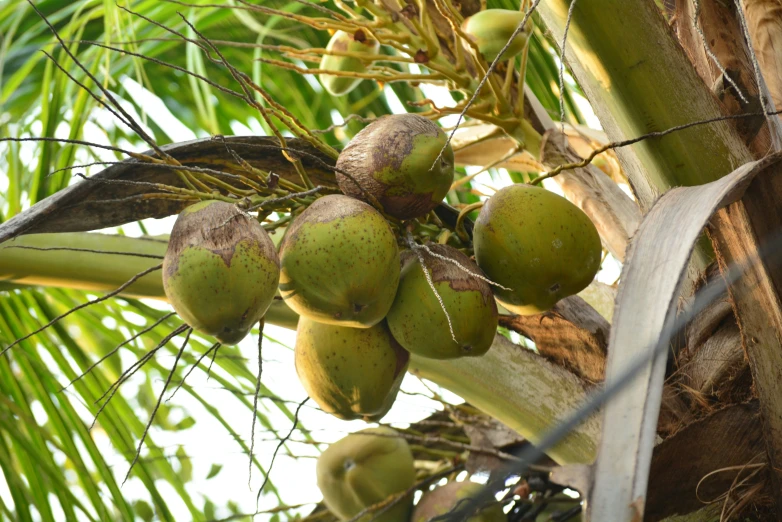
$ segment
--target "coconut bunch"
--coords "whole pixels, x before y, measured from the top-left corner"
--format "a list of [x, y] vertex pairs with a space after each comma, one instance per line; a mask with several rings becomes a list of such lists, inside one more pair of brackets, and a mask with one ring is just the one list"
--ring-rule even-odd
[[419, 244], [410, 234], [409, 220], [425, 217], [440, 203], [454, 180], [453, 152], [442, 129], [426, 118], [413, 114], [387, 116], [368, 125], [346, 146], [336, 162], [337, 180], [344, 194], [320, 196], [289, 225], [278, 251], [258, 221], [228, 202], [204, 201], [182, 211], [173, 229], [163, 268], [164, 289], [176, 312], [193, 328], [226, 344], [237, 344], [265, 314], [278, 290], [288, 306], [300, 315], [295, 352], [296, 371], [305, 389], [323, 410], [343, 419], [379, 420], [392, 407], [411, 355], [437, 359], [483, 356], [491, 347], [498, 323], [498, 302], [515, 314], [538, 314], [551, 308], [557, 301], [587, 287], [598, 270], [602, 251], [598, 233], [586, 214], [565, 199], [542, 188], [519, 184], [501, 189], [483, 205], [474, 227], [473, 253], [444, 244]]
[[325, 411], [343, 419], [379, 420], [392, 407], [411, 354], [438, 360], [481, 356], [491, 348], [498, 323], [498, 301], [514, 313], [533, 314], [545, 311], [562, 298], [584, 289], [592, 280], [600, 264], [602, 248], [596, 231], [586, 214], [563, 198], [540, 188], [520, 184], [498, 191], [484, 206], [474, 227], [474, 259], [452, 245], [416, 243], [406, 230], [406, 221], [424, 217], [440, 204], [454, 180], [453, 152], [443, 131], [436, 124], [417, 114], [385, 116], [367, 126], [344, 148], [336, 163], [337, 179], [343, 194], [320, 197], [293, 221], [280, 244], [280, 295], [300, 317], [295, 352], [296, 371], [307, 393]]
[[[365, 127], [345, 148], [336, 162], [337, 180], [343, 193], [319, 197], [291, 222], [277, 250], [260, 222], [230, 203], [208, 200], [186, 208], [176, 220], [163, 265], [164, 289], [176, 312], [192, 327], [227, 344], [237, 344], [265, 314], [277, 292], [300, 317], [295, 348], [295, 368], [305, 390], [321, 409], [341, 419], [380, 420], [393, 406], [411, 355], [439, 360], [483, 356], [491, 347], [498, 324], [498, 302], [515, 314], [538, 314], [551, 308], [558, 300], [583, 290], [593, 279], [600, 265], [602, 247], [595, 226], [581, 210], [565, 199], [542, 188], [519, 184], [501, 189], [484, 203], [473, 228], [472, 251], [463, 244], [420, 244], [409, 231], [439, 204], [454, 182], [453, 152], [442, 129], [424, 117], [407, 114], [384, 117]], [[331, 446], [318, 461], [318, 480], [328, 507], [346, 521], [367, 507], [411, 487], [415, 476], [410, 448], [393, 430], [383, 429], [355, 434]], [[470, 483], [431, 493], [414, 520], [427, 520], [470, 493]], [[412, 503], [404, 501], [379, 519], [408, 522]], [[487, 509], [474, 522], [501, 520]]]

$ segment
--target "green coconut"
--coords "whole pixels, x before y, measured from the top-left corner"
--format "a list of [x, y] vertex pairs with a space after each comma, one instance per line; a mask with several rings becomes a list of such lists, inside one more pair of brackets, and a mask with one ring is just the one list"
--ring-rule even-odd
[[470, 258], [454, 248], [444, 245], [432, 245], [428, 247], [435, 255], [419, 250], [435, 287], [450, 318], [456, 342], [452, 337], [447, 318], [437, 297], [430, 286], [421, 267], [418, 256], [414, 252], [406, 251], [401, 255], [403, 265], [399, 288], [395, 300], [387, 317], [387, 323], [395, 339], [407, 350], [417, 355], [438, 359], [448, 359], [466, 356], [480, 356], [487, 352], [493, 341], [498, 323], [498, 310], [489, 284], [472, 274], [483, 276], [482, 271]]
[[[366, 429], [352, 434], [330, 445], [319, 457], [316, 466], [317, 483], [326, 505], [332, 513], [342, 520], [349, 520], [363, 510], [385, 500], [391, 496], [405, 491], [412, 487], [415, 480], [414, 459], [410, 448], [405, 440], [394, 429], [382, 427]], [[407, 522], [411, 510], [413, 497], [409, 495], [387, 511], [374, 518], [372, 513], [361, 518], [359, 522]]]
[[298, 324], [294, 355], [297, 374], [305, 390], [322, 410], [346, 420], [361, 418], [370, 421], [379, 420], [390, 408], [394, 401], [409, 361], [409, 355], [394, 339], [384, 322], [370, 328], [354, 328], [324, 324], [302, 317]]
[[426, 118], [415, 114], [399, 114], [384, 117], [370, 124], [357, 134], [338, 156], [336, 177], [342, 193], [372, 203], [376, 200], [388, 215], [404, 220], [426, 215], [440, 203], [450, 188], [454, 175], [454, 156], [450, 143], [438, 158], [447, 141], [447, 137], [440, 127]]
[[292, 309], [302, 316], [321, 322], [361, 328], [371, 327], [382, 320], [390, 308], [397, 290], [400, 271], [399, 253], [394, 233], [381, 214], [365, 203], [342, 195], [330, 195], [318, 199], [291, 224], [280, 246], [281, 273], [280, 284], [281, 295]]
[[547, 311], [560, 299], [578, 293], [592, 282], [600, 266], [602, 250], [600, 239], [595, 226], [584, 212], [564, 198], [545, 189], [524, 184], [516, 184], [502, 189], [490, 198], [483, 207], [475, 223], [473, 240], [476, 261], [489, 279], [509, 289], [494, 288], [495, 295], [501, 304], [511, 311], [521, 315], [531, 315]]
[[277, 289], [280, 273], [280, 263], [274, 245], [266, 232], [258, 222], [241, 212], [234, 204], [218, 201], [204, 201], [188, 207], [181, 212], [172, 230], [163, 265], [163, 283], [166, 296], [179, 316], [189, 325], [201, 333], [214, 336], [223, 344], [235, 344], [245, 337], [253, 325], [261, 319], [269, 308]]
[[[343, 31], [336, 31], [325, 48], [329, 51], [375, 54], [379, 48], [379, 44], [376, 40], [368, 38], [362, 30], [355, 34], [350, 34]], [[361, 73], [367, 71], [364, 62], [357, 57], [328, 55], [322, 57], [319, 69], [336, 72], [352, 72]], [[340, 96], [349, 93], [361, 82], [361, 78], [332, 75], [323, 73], [318, 76], [321, 83], [327, 92], [334, 96]]]
[[[483, 486], [477, 483], [466, 481], [464, 482], [450, 482], [423, 495], [416, 506], [410, 522], [427, 522], [439, 516], [447, 513], [455, 507], [457, 503], [480, 493]], [[499, 503], [492, 503], [468, 519], [467, 522], [506, 522], [507, 518]]]
[[[492, 62], [510, 39], [518, 26], [523, 21], [525, 14], [521, 11], [501, 9], [487, 9], [465, 19], [462, 26], [464, 31], [477, 45], [486, 62]], [[528, 36], [525, 31], [521, 31], [513, 40], [503, 55], [502, 60], [510, 59], [522, 51], [526, 44]]]

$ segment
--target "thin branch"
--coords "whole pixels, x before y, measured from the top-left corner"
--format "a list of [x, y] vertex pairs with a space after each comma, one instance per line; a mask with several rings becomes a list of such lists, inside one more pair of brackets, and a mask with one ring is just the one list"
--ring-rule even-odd
[[209, 353], [217, 350], [221, 345], [222, 343], [216, 342], [207, 350], [203, 353], [191, 367], [187, 372], [176, 388], [168, 398], [166, 402], [170, 401], [179, 390], [185, 382], [187, 378], [193, 371]]
[[457, 122], [431, 166], [429, 170], [433, 169], [440, 162], [441, 158], [459, 127], [465, 115], [476, 99], [485, 84], [491, 76], [506, 50], [510, 47], [514, 40], [523, 30], [532, 14], [537, 7], [541, 0], [535, 0], [520, 23], [490, 65], [486, 73], [482, 78], [477, 87], [459, 115]]
[[404, 499], [413, 494], [416, 490], [423, 489], [439, 480], [463, 469], [464, 464], [458, 464], [428, 477], [415, 484], [404, 491], [385, 499], [378, 503], [364, 509], [351, 518], [348, 522], [356, 522], [366, 515], [372, 513], [371, 521], [382, 515]]
[[74, 312], [89, 306], [106, 300], [120, 293], [142, 277], [152, 272], [162, 268], [162, 264], [160, 264], [149, 268], [135, 275], [115, 290], [105, 295], [77, 306], [56, 317], [49, 322], [38, 329], [14, 341], [0, 352], [0, 357], [6, 353], [15, 346], [46, 329], [58, 321]]
[[762, 111], [771, 130], [773, 128], [769, 120], [770, 118], [767, 101], [765, 95], [764, 83], [762, 74], [758, 60], [751, 37], [744, 12], [744, 8], [742, 0], [736, 0], [736, 10], [748, 48], [753, 68], [758, 91], [758, 97], [760, 101]]
[[122, 384], [133, 375], [148, 361], [153, 357], [155, 353], [169, 342], [173, 338], [191, 327], [184, 324], [178, 327], [164, 338], [161, 341], [157, 346], [145, 354], [136, 362], [123, 372], [120, 376], [95, 402], [96, 403], [100, 401], [108, 395], [107, 399], [103, 403], [99, 408], [90, 426], [90, 430], [94, 427], [100, 415], [117, 392]]
[[[258, 400], [260, 391], [263, 366], [262, 351], [263, 335], [263, 331], [266, 321], [262, 318], [259, 323], [258, 345], [257, 348], [258, 368], [253, 403], [250, 443], [248, 473], [248, 488], [252, 490], [251, 482], [252, 478], [253, 453], [255, 442], [255, 428], [257, 417]], [[266, 476], [268, 479], [268, 472]]]
[[81, 62], [70, 50], [60, 36], [56, 29], [36, 6], [32, 0], [27, 0], [33, 9], [48, 27], [55, 37], [60, 43], [64, 51], [85, 74], [101, 91], [112, 104], [127, 120], [120, 120], [127, 125], [153, 149], [159, 154], [161, 158], [170, 158], [142, 128], [134, 119], [117, 101], [108, 89], [104, 88], [102, 84]]
[[299, 413], [301, 409], [308, 401], [310, 397], [306, 397], [297, 407], [294, 414], [293, 424], [289, 432], [284, 438], [280, 440], [273, 454], [269, 465], [266, 471], [264, 480], [258, 492], [256, 499], [256, 504], [257, 504], [264, 489], [269, 480], [275, 460], [279, 450], [289, 439], [298, 426], [299, 417]]
[[565, 170], [582, 168], [590, 164], [595, 157], [608, 150], [615, 149], [631, 145], [648, 139], [662, 137], [672, 133], [698, 126], [729, 120], [740, 119], [761, 116], [770, 116], [782, 114], [782, 109], [768, 113], [760, 112], [756, 112], [721, 116], [680, 125], [661, 131], [657, 131], [645, 134], [631, 139], [610, 143], [602, 146], [594, 150], [582, 161], [560, 165], [545, 174], [530, 181], [530, 184], [539, 184], [544, 180], [555, 176]]
[[9, 137], [0, 137], [0, 142], [10, 141], [11, 142], [33, 142], [38, 141], [49, 142], [64, 143], [88, 146], [125, 154], [134, 157], [144, 157], [144, 156], [124, 149], [109, 145], [105, 145], [81, 140], [50, 137], [27, 137], [23, 138]]
[[10, 245], [12, 246], [1, 247], [0, 249], [20, 249], [40, 251], [67, 251], [82, 252], [111, 255], [117, 255], [155, 259], [163, 259], [164, 256], [157, 255], [123, 251], [109, 251], [103, 250], [72, 247], [40, 247], [17, 245]]
[[577, 2], [576, 0], [572, 0], [569, 7], [560, 50], [559, 79], [559, 96], [560, 114], [561, 132], [564, 133], [565, 117], [564, 94], [565, 87], [564, 84], [564, 67], [566, 46], [568, 34], [572, 19], [572, 16]]
[[247, 209], [248, 212], [270, 205], [279, 203], [298, 198], [301, 198], [316, 194], [325, 188], [321, 186], [318, 186], [306, 191], [290, 194], [277, 198], [273, 198], [265, 200]]
[[217, 353], [219, 349], [219, 346], [213, 351], [211, 360], [209, 365], [207, 369], [207, 381], [209, 381], [211, 377], [211, 370], [213, 365], [216, 358]]
[[165, 382], [156, 404], [151, 414], [142, 436], [139, 442], [135, 456], [122, 483], [124, 485], [128, 478], [135, 464], [139, 458], [142, 446], [145, 440], [152, 423], [159, 408], [164, 394], [175, 372], [178, 363], [189, 341], [191, 333], [193, 332], [193, 328], [188, 328], [186, 336], [184, 341], [177, 353], [173, 366]]
[[125, 340], [119, 344], [113, 349], [87, 368], [83, 373], [76, 377], [60, 390], [61, 391], [65, 390], [74, 383], [85, 376], [102, 362], [119, 351], [124, 346], [132, 342], [142, 335], [152, 330], [160, 324], [175, 314], [175, 312], [170, 312], [159, 319], [149, 326], [140, 331], [131, 337]]
[[[720, 71], [723, 77], [733, 88], [741, 100], [745, 105], [749, 105], [749, 101], [733, 78], [728, 73], [715, 54], [713, 53], [701, 26], [699, 18], [701, 10], [701, 0], [693, 0], [694, 4], [694, 8], [693, 25], [701, 38], [702, 44], [706, 53]], [[747, 44], [751, 46], [751, 43]]]

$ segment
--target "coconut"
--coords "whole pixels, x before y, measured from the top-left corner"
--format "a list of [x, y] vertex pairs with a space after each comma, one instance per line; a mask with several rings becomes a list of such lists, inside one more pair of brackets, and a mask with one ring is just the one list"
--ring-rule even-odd
[[[316, 466], [317, 483], [326, 505], [332, 513], [342, 520], [349, 520], [363, 510], [413, 486], [415, 479], [414, 460], [409, 444], [392, 428], [381, 427], [366, 429], [352, 434], [330, 445], [319, 457]], [[410, 495], [397, 503], [392, 508], [376, 517], [372, 513], [362, 517], [359, 522], [403, 522], [408, 520], [414, 496]]]
[[[325, 48], [329, 51], [347, 52], [371, 54], [377, 53], [379, 46], [377, 40], [367, 38], [363, 31], [359, 31], [360, 37], [341, 31], [336, 31]], [[365, 72], [366, 68], [363, 61], [356, 57], [331, 55], [325, 54], [321, 60], [319, 69], [336, 72], [355, 72], [360, 73]], [[327, 92], [334, 96], [340, 96], [349, 93], [361, 82], [361, 78], [333, 75], [323, 73], [318, 76], [321, 83]]]
[[[465, 19], [462, 26], [464, 31], [477, 45], [485, 60], [492, 62], [510, 39], [518, 26], [523, 21], [525, 14], [520, 11], [501, 9], [487, 9]], [[528, 34], [522, 30], [513, 40], [501, 58], [503, 60], [509, 59], [521, 52], [526, 44]]]
[[281, 272], [280, 291], [287, 304], [301, 316], [322, 322], [362, 328], [371, 327], [382, 320], [390, 308], [397, 290], [400, 270], [399, 254], [395, 236], [387, 221], [372, 207], [358, 200], [341, 195], [330, 195], [318, 199], [291, 224], [280, 246]]
[[414, 114], [399, 114], [386, 116], [370, 124], [357, 134], [344, 149], [337, 160], [337, 181], [343, 193], [370, 203], [378, 202], [388, 215], [405, 220], [425, 215], [440, 203], [450, 188], [454, 175], [454, 155], [450, 144], [440, 153], [447, 141], [447, 137], [440, 127], [424, 117]]
[[[387, 322], [394, 338], [407, 350], [416, 355], [439, 359], [448, 359], [466, 356], [480, 356], [487, 352], [493, 341], [498, 323], [498, 312], [490, 285], [475, 275], [483, 276], [482, 270], [468, 257], [454, 248], [444, 245], [432, 245], [428, 247], [435, 255], [423, 250], [419, 250], [438, 296], [434, 293], [426, 278], [416, 253], [406, 250], [402, 255], [403, 265], [399, 287], [395, 300], [387, 317]], [[453, 338], [448, 323], [449, 316], [453, 331]], [[448, 314], [443, 311], [438, 294]]]
[[224, 344], [235, 344], [245, 337], [253, 325], [263, 317], [272, 302], [279, 282], [280, 264], [274, 245], [266, 232], [258, 222], [240, 211], [234, 204], [218, 201], [204, 201], [188, 207], [181, 212], [172, 230], [163, 265], [163, 283], [166, 296], [179, 316], [189, 325], [201, 333], [214, 336]]
[[489, 279], [507, 288], [494, 288], [495, 295], [501, 304], [514, 313], [525, 315], [537, 314], [548, 310], [560, 299], [578, 293], [592, 282], [600, 266], [602, 251], [599, 235], [594, 225], [584, 212], [564, 198], [545, 189], [524, 184], [516, 184], [502, 189], [493, 195], [482, 208], [475, 223], [473, 239], [476, 261]]
[[[466, 502], [467, 499], [480, 493], [483, 486], [477, 483], [466, 481], [464, 482], [450, 482], [424, 494], [416, 506], [410, 522], [427, 522], [450, 511], [461, 501]], [[506, 522], [507, 518], [499, 503], [493, 502], [468, 519], [467, 522]]]
[[302, 317], [299, 321], [294, 352], [296, 372], [307, 394], [325, 411], [345, 420], [361, 418], [372, 421], [379, 420], [391, 407], [398, 391], [409, 361], [409, 354], [394, 340], [385, 323], [381, 323], [371, 328], [353, 328], [324, 324]]

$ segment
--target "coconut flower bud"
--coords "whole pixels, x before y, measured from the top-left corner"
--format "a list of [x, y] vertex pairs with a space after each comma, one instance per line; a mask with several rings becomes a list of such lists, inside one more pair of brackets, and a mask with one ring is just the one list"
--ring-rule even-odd
[[[503, 9], [487, 9], [465, 19], [462, 28], [477, 45], [486, 62], [492, 62], [507, 43], [525, 16], [523, 12]], [[523, 50], [528, 36], [527, 32], [523, 30], [515, 36], [503, 55], [501, 60], [508, 60]]]

